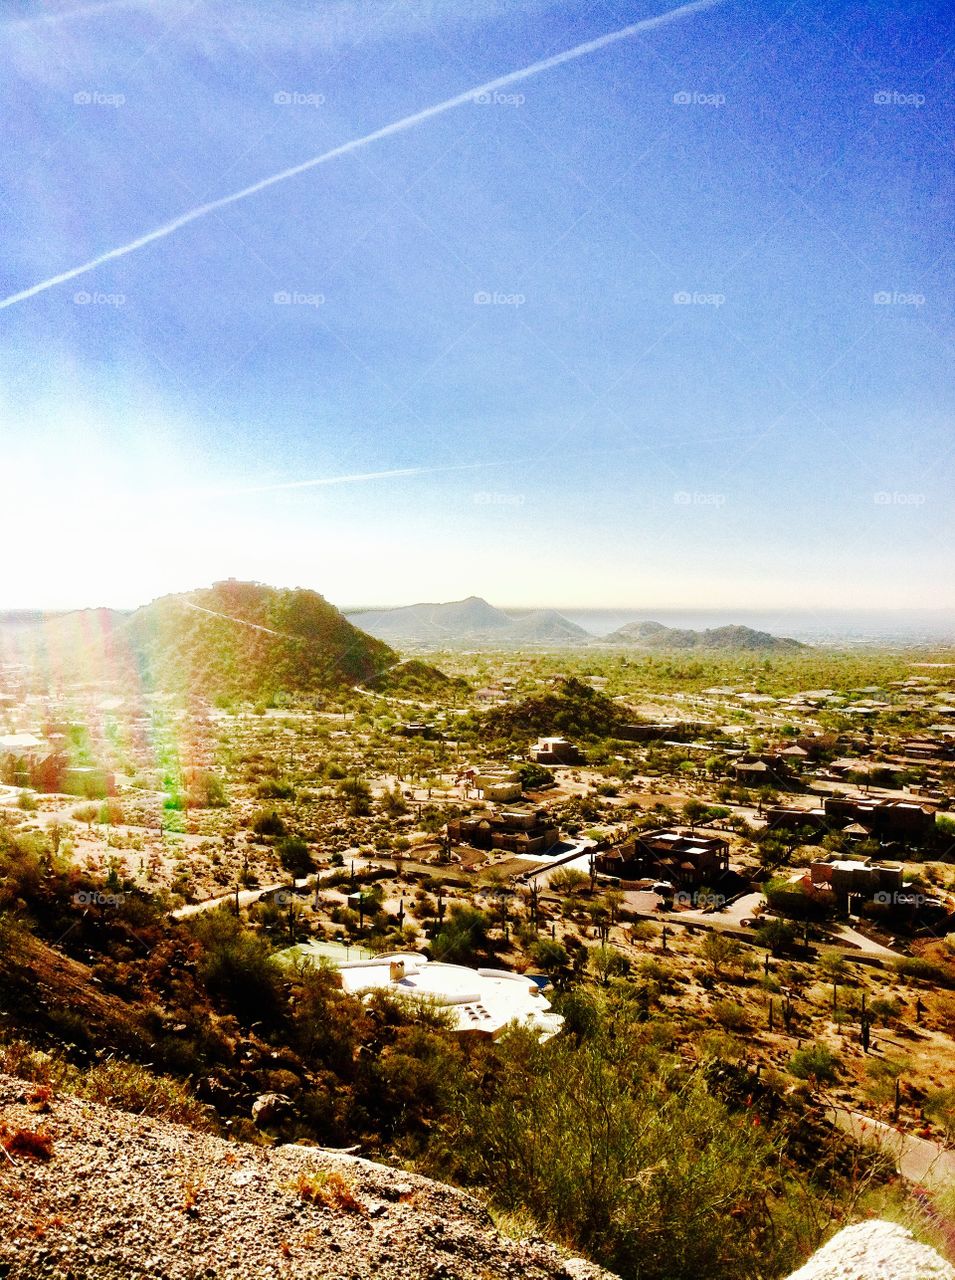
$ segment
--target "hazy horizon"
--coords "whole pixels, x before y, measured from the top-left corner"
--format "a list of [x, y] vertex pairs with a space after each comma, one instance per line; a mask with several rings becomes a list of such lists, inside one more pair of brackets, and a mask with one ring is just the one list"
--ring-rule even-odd
[[[754, 609], [744, 605], [718, 608], [674, 608], [666, 606], [608, 605], [582, 609], [573, 605], [512, 603], [491, 599], [487, 602], [515, 616], [543, 609], [553, 610], [599, 639], [627, 623], [653, 620], [671, 627], [699, 630], [730, 625], [740, 625], [813, 644], [835, 643], [894, 646], [955, 644], [955, 609], [944, 607], [929, 609], [853, 609], [789, 607]], [[126, 613], [151, 602], [144, 600], [128, 606], [113, 606], [101, 602], [63, 609], [45, 609], [39, 606], [0, 609], [0, 624], [87, 610], [104, 609]], [[406, 600], [397, 605], [331, 603], [361, 626], [361, 613], [420, 605], [450, 603], [473, 597], [472, 592], [447, 601]]]

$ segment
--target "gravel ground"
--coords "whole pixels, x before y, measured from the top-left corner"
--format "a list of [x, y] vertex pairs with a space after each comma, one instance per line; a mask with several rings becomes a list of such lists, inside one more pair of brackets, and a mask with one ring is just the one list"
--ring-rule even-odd
[[[517, 1242], [499, 1234], [477, 1200], [442, 1184], [353, 1157], [290, 1146], [267, 1149], [241, 1144], [68, 1097], [53, 1097], [45, 1112], [30, 1102], [35, 1086], [0, 1074], [0, 1133], [13, 1151], [12, 1160], [0, 1152], [0, 1278], [10, 1280], [196, 1280], [368, 1280], [612, 1280], [607, 1273], [536, 1238]], [[10, 1139], [20, 1129], [48, 1133], [52, 1143], [49, 1159], [33, 1158]]]

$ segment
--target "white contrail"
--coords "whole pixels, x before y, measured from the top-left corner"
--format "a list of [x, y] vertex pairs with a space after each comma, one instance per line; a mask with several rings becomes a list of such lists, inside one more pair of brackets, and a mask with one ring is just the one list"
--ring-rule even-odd
[[28, 17], [3, 24], [0, 31], [14, 31], [46, 26], [53, 26], [69, 20], [93, 17], [119, 9], [127, 9], [144, 7], [144, 0], [102, 0], [100, 2]]
[[564, 64], [599, 51], [615, 43], [723, 3], [725, 0], [694, 0], [664, 14], [649, 18], [596, 38], [475, 87], [337, 147], [230, 194], [199, 206], [124, 245], [108, 251], [81, 265], [63, 272], [0, 300], [0, 309], [13, 305], [166, 237], [194, 221], [334, 159], [406, 130], [485, 95], [490, 94]]
[[229, 497], [280, 491], [368, 482], [384, 479], [412, 477], [442, 473], [479, 470], [506, 465], [519, 459], [433, 466], [416, 466], [324, 477], [212, 489], [189, 490], [184, 494], [179, 490], [175, 496], [201, 497]]

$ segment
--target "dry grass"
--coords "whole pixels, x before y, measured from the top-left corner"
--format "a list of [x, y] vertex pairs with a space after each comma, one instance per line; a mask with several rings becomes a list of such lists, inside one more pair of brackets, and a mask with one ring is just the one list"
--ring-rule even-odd
[[24, 1157], [45, 1161], [52, 1158], [53, 1150], [52, 1135], [40, 1129], [36, 1131], [23, 1128], [11, 1129], [4, 1125], [0, 1127], [0, 1143], [9, 1157]]
[[299, 1197], [308, 1203], [321, 1205], [347, 1212], [364, 1212], [364, 1205], [356, 1196], [350, 1183], [337, 1171], [318, 1170], [302, 1171], [294, 1181], [293, 1188]]

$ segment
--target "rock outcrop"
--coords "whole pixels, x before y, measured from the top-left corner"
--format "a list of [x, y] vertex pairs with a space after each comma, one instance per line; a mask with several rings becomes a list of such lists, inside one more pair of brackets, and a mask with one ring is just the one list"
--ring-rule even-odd
[[882, 1221], [871, 1221], [846, 1228], [839, 1232], [788, 1280], [955, 1280], [955, 1270], [933, 1249], [916, 1241], [910, 1232], [898, 1224]]

